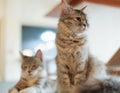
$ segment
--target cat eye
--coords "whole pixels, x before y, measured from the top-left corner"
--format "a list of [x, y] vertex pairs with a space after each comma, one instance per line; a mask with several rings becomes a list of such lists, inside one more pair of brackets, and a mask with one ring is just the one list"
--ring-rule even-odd
[[76, 17], [77, 22], [78, 21], [81, 21], [81, 18], [80, 17]]
[[27, 66], [22, 66], [22, 67], [24, 70], [27, 69]]
[[34, 70], [36, 69], [36, 65], [33, 65], [31, 69]]

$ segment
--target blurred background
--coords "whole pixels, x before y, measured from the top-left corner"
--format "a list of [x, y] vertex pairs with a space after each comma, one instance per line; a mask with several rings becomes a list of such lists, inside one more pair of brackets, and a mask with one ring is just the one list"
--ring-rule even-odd
[[[12, 86], [14, 82], [18, 81], [21, 71], [20, 67], [21, 63], [20, 58], [19, 51], [24, 51], [22, 52], [26, 55], [34, 55], [34, 53], [38, 50], [36, 49], [41, 49], [43, 53], [44, 57], [44, 65], [46, 69], [49, 76], [56, 76], [56, 70], [55, 59], [54, 59], [56, 55], [55, 38], [56, 33], [57, 29], [57, 25], [60, 13], [60, 4], [61, 0], [0, 0], [0, 93], [7, 93], [7, 89], [11, 86]], [[69, 3], [75, 8], [79, 9], [82, 7], [87, 5], [85, 12], [87, 15], [90, 26], [88, 29], [88, 36], [90, 52], [95, 56], [104, 62], [108, 66], [110, 70], [109, 72], [112, 74], [120, 75], [120, 1], [118, 0], [68, 0]]]

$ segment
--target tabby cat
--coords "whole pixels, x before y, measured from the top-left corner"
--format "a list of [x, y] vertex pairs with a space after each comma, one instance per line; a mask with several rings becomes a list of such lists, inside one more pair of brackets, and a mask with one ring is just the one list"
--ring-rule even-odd
[[[86, 30], [89, 25], [88, 24], [87, 17], [85, 13], [84, 12], [85, 7], [79, 10], [78, 9], [74, 9], [64, 0], [62, 0], [61, 9], [62, 10], [58, 25], [58, 29], [56, 37], [57, 54], [56, 59], [57, 68], [58, 84], [58, 89], [59, 93], [120, 93], [120, 92], [93, 92], [96, 91], [100, 91], [101, 89], [107, 90], [107, 87], [111, 87], [111, 85], [109, 84], [111, 80], [107, 79], [110, 77], [106, 75], [106, 68], [104, 64], [100, 61], [92, 56], [89, 52], [88, 46], [87, 43], [87, 39]], [[104, 82], [106, 81], [107, 83]], [[92, 87], [91, 89], [89, 88]]]
[[21, 69], [22, 67], [22, 72], [21, 77], [17, 84], [12, 88], [9, 91], [9, 93], [54, 93], [56, 90], [56, 85], [55, 81], [53, 81], [47, 78], [47, 74], [43, 66], [43, 59], [41, 50], [38, 50], [35, 56], [29, 57], [30, 56], [26, 56], [21, 53], [20, 52], [22, 59], [22, 64]]

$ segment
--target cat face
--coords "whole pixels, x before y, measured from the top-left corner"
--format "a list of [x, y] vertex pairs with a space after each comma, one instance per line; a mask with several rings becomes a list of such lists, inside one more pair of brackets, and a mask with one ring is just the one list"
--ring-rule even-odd
[[84, 32], [88, 25], [86, 15], [83, 11], [85, 8], [85, 7], [80, 10], [74, 9], [69, 5], [64, 1], [66, 0], [61, 0], [63, 1], [61, 7], [62, 11], [61, 15], [60, 20], [61, 21], [70, 29], [71, 32], [72, 30], [72, 33], [77, 34]]
[[25, 56], [22, 54], [21, 53], [22, 59], [22, 68], [21, 66], [22, 70], [22, 76], [25, 78], [34, 77], [40, 74], [43, 69], [42, 62], [42, 53], [39, 49], [36, 54], [36, 55], [31, 57]]

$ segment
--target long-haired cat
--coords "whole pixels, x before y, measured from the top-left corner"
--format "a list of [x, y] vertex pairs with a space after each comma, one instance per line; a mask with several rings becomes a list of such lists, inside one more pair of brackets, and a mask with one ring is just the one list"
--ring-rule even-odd
[[[74, 9], [64, 0], [62, 0], [61, 9], [62, 10], [58, 25], [58, 29], [56, 37], [57, 54], [56, 59], [57, 68], [58, 84], [58, 89], [59, 93], [80, 93], [80, 89], [83, 90], [81, 93], [103, 93], [101, 92], [93, 92], [93, 91], [102, 89], [102, 88], [107, 85], [103, 84], [104, 80], [108, 78], [106, 74], [106, 72], [104, 64], [92, 56], [89, 52], [87, 43], [87, 39], [86, 30], [89, 25], [88, 24], [87, 18], [85, 13], [84, 12], [85, 7], [84, 7], [81, 9], [80, 10]], [[95, 87], [90, 89], [89, 89], [88, 86], [91, 87]], [[77, 87], [79, 91], [75, 92], [77, 89]], [[105, 93], [107, 92], [102, 92]], [[109, 93], [108, 91], [107, 93]]]
[[16, 85], [8, 91], [10, 92], [8, 93], [47, 93], [45, 92], [49, 93], [53, 93], [57, 90], [55, 89], [56, 85], [54, 81], [50, 80], [47, 78], [47, 74], [43, 66], [43, 59], [41, 50], [38, 50], [35, 56], [31, 56], [31, 57], [23, 55], [24, 54], [20, 53], [22, 58], [22, 67], [21, 65], [22, 73], [20, 79]]

